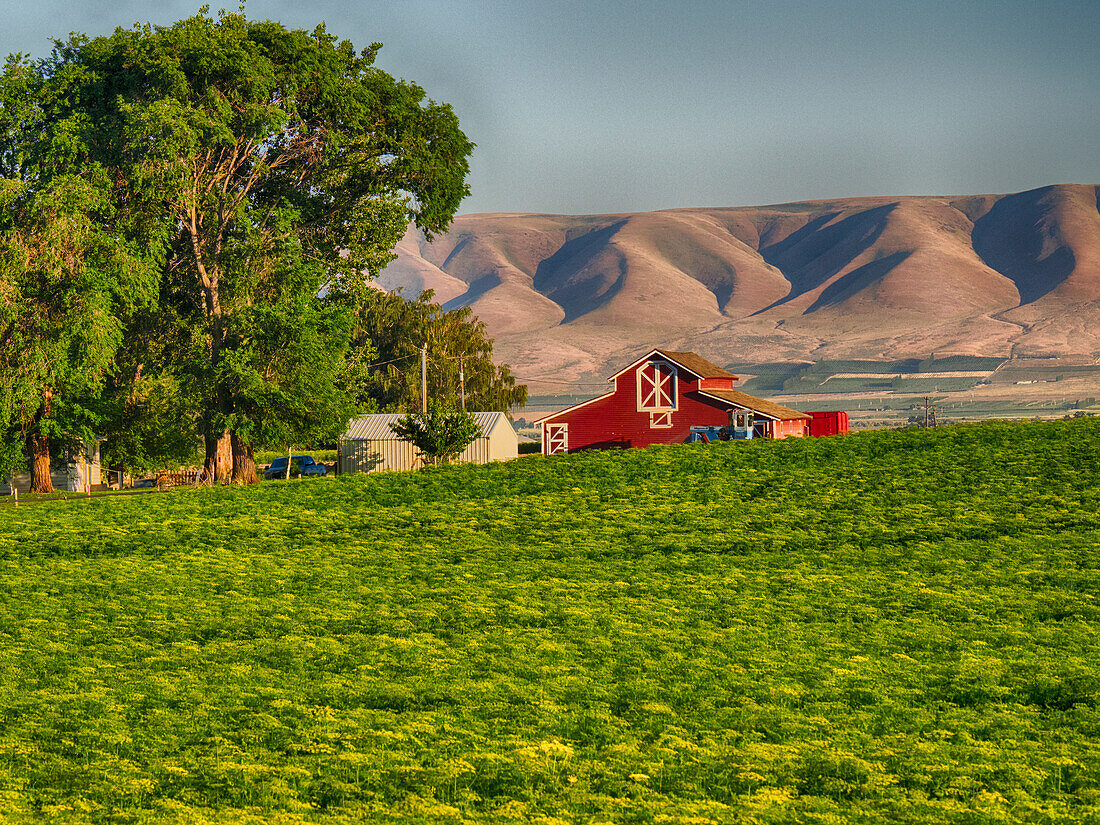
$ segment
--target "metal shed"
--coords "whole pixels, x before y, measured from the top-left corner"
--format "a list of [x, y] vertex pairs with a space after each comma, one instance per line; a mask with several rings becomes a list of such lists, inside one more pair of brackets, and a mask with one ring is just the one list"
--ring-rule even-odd
[[[76, 450], [63, 459], [51, 461], [51, 476], [54, 489], [58, 491], [83, 492], [102, 484], [99, 441], [87, 444], [81, 442]], [[13, 488], [18, 489], [20, 493], [28, 493], [31, 483], [30, 472], [15, 473], [11, 478], [0, 478], [0, 495], [11, 495]]]
[[[361, 417], [350, 422], [347, 432], [340, 441], [339, 473], [368, 472], [390, 470], [413, 470], [422, 466], [416, 448], [411, 444], [398, 438], [391, 429], [391, 424], [401, 418], [402, 414], [374, 414]], [[518, 438], [507, 416], [500, 412], [472, 412], [483, 433], [459, 457], [456, 462], [484, 463], [515, 458], [518, 453]]]

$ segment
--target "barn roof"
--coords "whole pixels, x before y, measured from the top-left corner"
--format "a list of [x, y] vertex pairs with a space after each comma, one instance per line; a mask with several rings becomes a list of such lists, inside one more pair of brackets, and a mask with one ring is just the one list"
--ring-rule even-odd
[[693, 352], [678, 352], [659, 349], [655, 350], [666, 358], [704, 378], [725, 378], [736, 379], [737, 376], [705, 359]]
[[[373, 414], [362, 416], [351, 421], [343, 438], [347, 440], [388, 440], [397, 438], [390, 426], [405, 414], [394, 413], [392, 414]], [[473, 415], [482, 431], [483, 436], [488, 437], [502, 422], [509, 427], [510, 425], [505, 414], [501, 412], [474, 412]]]
[[705, 359], [693, 352], [681, 352], [659, 349], [650, 350], [646, 355], [637, 359], [607, 379], [612, 381], [635, 366], [656, 354], [696, 375], [700, 378], [724, 378], [737, 380], [737, 376]]
[[705, 390], [700, 392], [701, 395], [710, 396], [765, 415], [772, 418], [784, 420], [799, 419], [811, 419], [810, 415], [776, 403], [759, 398], [737, 390]]

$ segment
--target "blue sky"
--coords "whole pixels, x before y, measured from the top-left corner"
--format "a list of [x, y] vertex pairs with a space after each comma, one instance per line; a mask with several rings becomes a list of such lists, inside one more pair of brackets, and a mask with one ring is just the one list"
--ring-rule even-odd
[[[433, 99], [452, 103], [467, 134], [477, 143], [464, 212], [511, 211], [580, 214], [701, 206], [739, 206], [857, 195], [1010, 193], [1053, 183], [1100, 183], [1100, 7], [1096, 0], [930, 0], [715, 2], [564, 0], [357, 0], [246, 0], [246, 14], [310, 29], [323, 19], [329, 31], [362, 47], [375, 40], [384, 43], [378, 64], [392, 74], [419, 83]], [[168, 23], [197, 11], [199, 3], [4, 0], [0, 50], [45, 55], [51, 38], [76, 30], [93, 35], [138, 22]]]

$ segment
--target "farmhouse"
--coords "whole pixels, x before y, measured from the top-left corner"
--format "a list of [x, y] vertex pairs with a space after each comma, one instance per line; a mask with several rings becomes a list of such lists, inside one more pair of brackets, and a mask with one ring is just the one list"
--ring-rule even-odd
[[736, 376], [692, 352], [677, 352], [655, 349], [607, 379], [615, 384], [611, 392], [540, 419], [543, 453], [550, 454], [598, 448], [637, 447], [710, 438], [716, 436], [783, 438], [809, 435], [810, 415], [733, 389]]
[[[360, 417], [351, 422], [339, 445], [338, 472], [343, 473], [368, 472], [388, 470], [412, 470], [421, 466], [417, 449], [409, 442], [399, 439], [390, 426], [403, 416], [399, 414], [374, 414]], [[515, 458], [518, 453], [518, 436], [505, 414], [500, 412], [472, 412], [483, 434], [469, 445], [456, 461], [484, 464], [493, 461]]]

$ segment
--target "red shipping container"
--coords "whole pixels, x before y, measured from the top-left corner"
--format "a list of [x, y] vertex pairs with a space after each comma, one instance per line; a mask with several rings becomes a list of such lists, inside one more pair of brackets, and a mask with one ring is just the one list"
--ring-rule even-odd
[[810, 433], [813, 438], [847, 433], [849, 429], [848, 413], [841, 411], [820, 411], [809, 413], [811, 417], [810, 426]]

